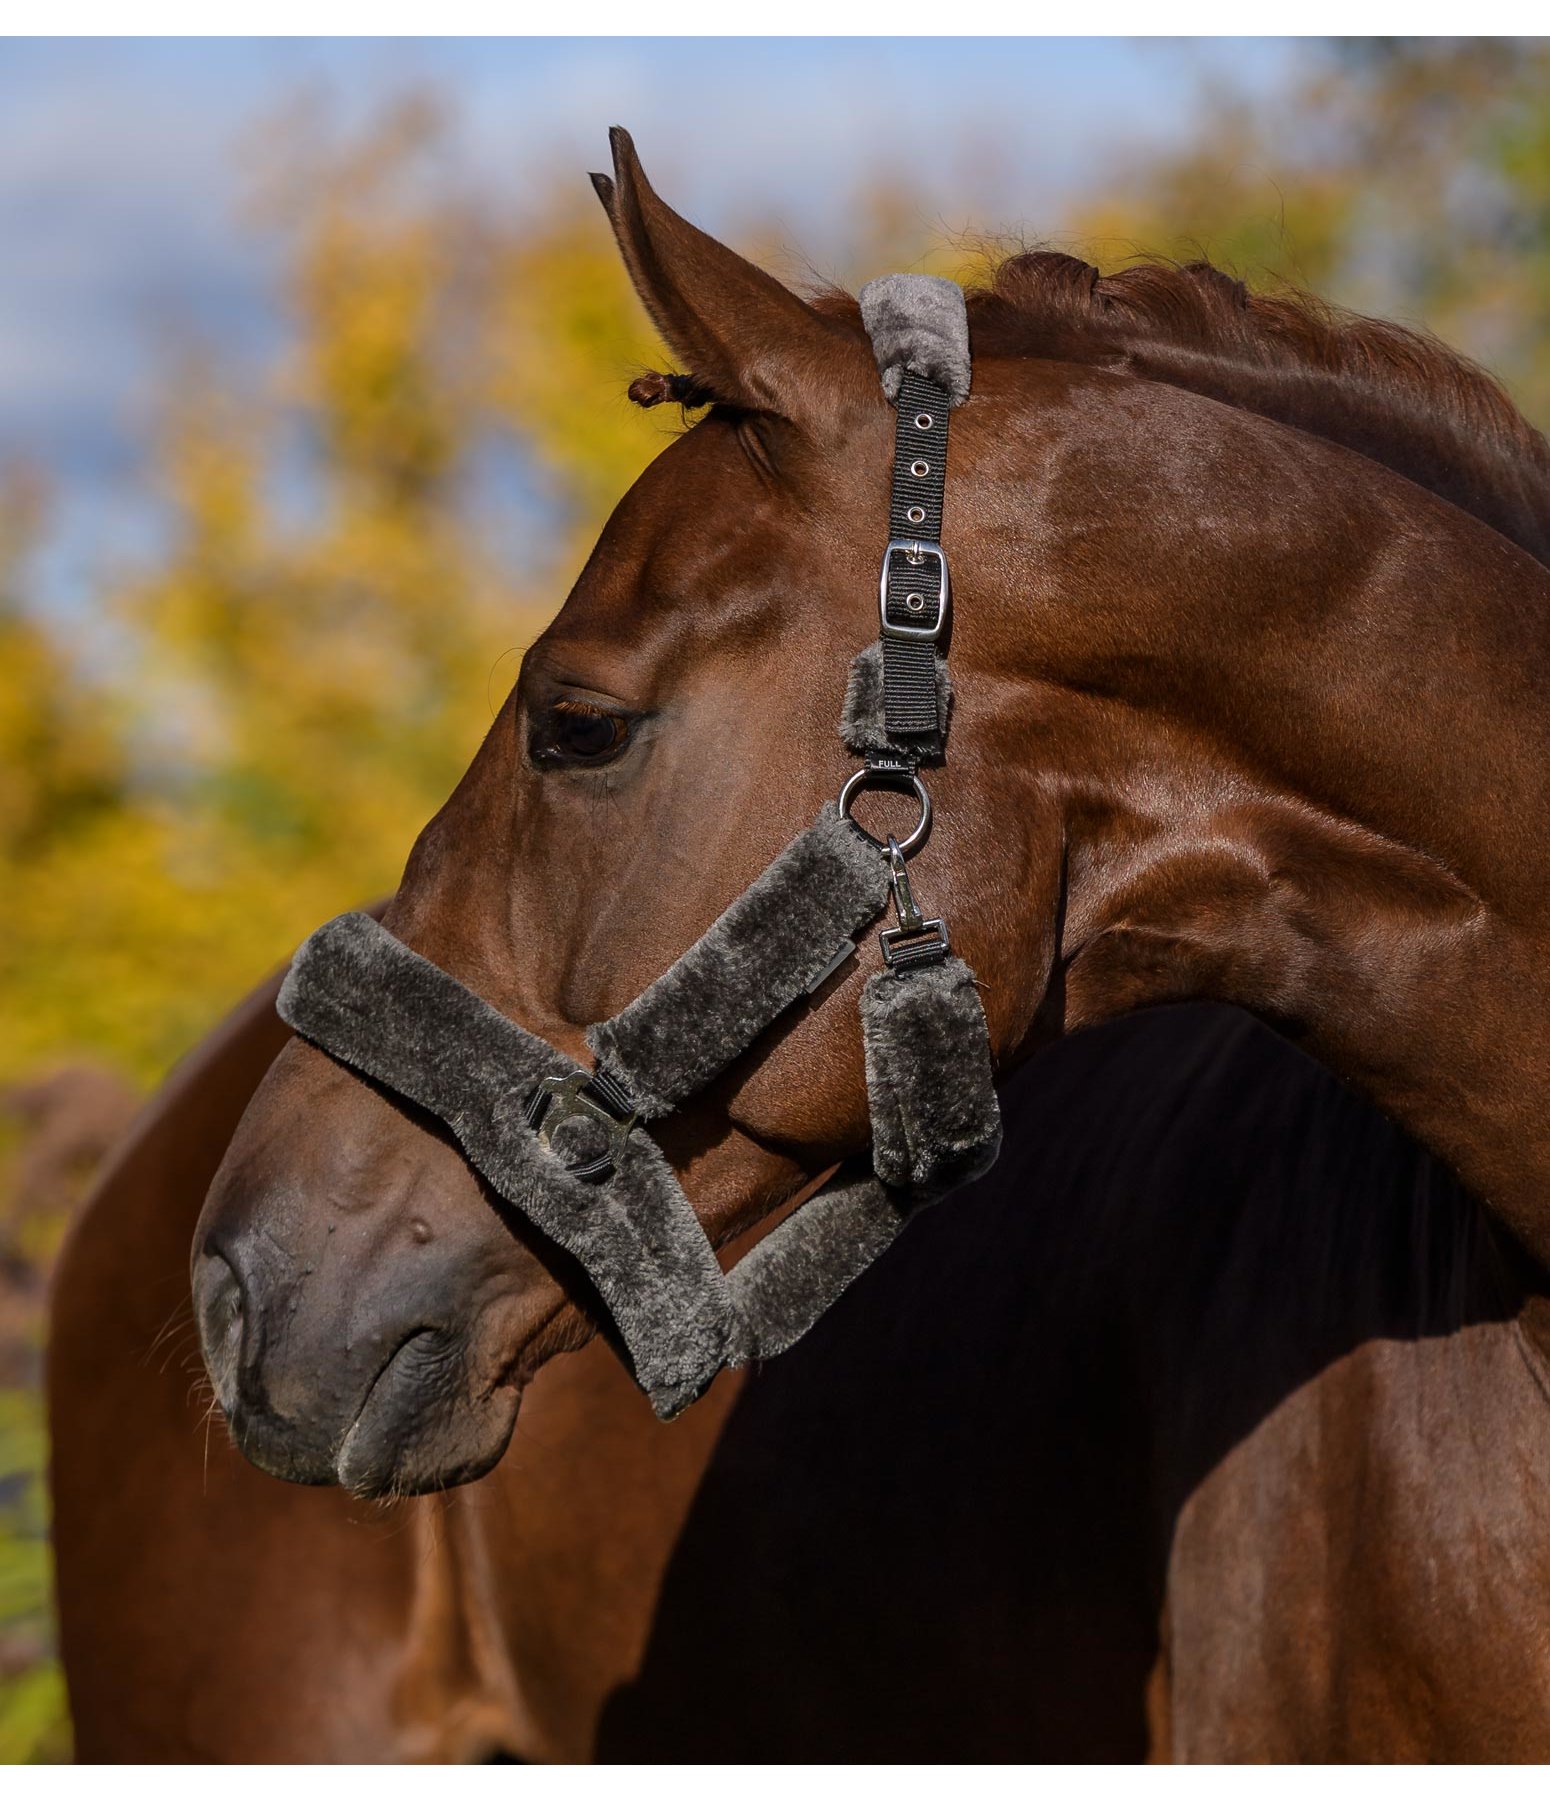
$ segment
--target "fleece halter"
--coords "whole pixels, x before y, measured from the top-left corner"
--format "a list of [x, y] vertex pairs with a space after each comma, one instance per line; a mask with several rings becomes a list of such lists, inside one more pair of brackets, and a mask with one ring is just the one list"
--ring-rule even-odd
[[[950, 411], [970, 390], [968, 335], [962, 289], [939, 278], [894, 274], [863, 289], [861, 311], [897, 422], [889, 530], [879, 584], [880, 637], [853, 662], [840, 728], [861, 762], [842, 790], [682, 956], [616, 1016], [589, 1028], [590, 1070], [530, 1033], [360, 912], [324, 924], [300, 947], [277, 1000], [281, 1018], [332, 1057], [439, 1117], [492, 1189], [581, 1265], [656, 1413], [672, 1418], [701, 1394], [720, 1369], [771, 1356], [792, 1345], [897, 1236], [912, 1214], [990, 1167], [1001, 1141], [987, 1027], [971, 970], [949, 950], [947, 926], [917, 906], [905, 864], [930, 834], [931, 804], [920, 770], [944, 760], [951, 698], [942, 648], [951, 606], [948, 561], [940, 543]], [[872, 1135], [870, 1157], [848, 1165], [725, 1273], [676, 1176], [646, 1130], [739, 1057], [799, 1000], [813, 996], [856, 950], [856, 938], [892, 901], [896, 923], [879, 934], [885, 967], [865, 982], [860, 1001]], [[921, 818], [906, 838], [879, 843], [849, 817], [858, 793], [879, 786], [913, 791]]]

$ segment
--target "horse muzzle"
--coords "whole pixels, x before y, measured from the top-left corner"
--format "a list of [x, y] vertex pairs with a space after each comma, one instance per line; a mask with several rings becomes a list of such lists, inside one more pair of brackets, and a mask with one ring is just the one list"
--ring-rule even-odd
[[[533, 1343], [565, 1309], [560, 1284], [483, 1196], [461, 1157], [392, 1103], [339, 1073], [320, 1053], [298, 1043], [287, 1048], [267, 1078], [266, 1105], [241, 1127], [211, 1190], [195, 1241], [191, 1269], [195, 1317], [211, 1382], [237, 1448], [263, 1471], [307, 1485], [340, 1483], [361, 1494], [408, 1493], [473, 1479], [497, 1460], [510, 1436]], [[299, 1116], [309, 1121], [305, 1133], [288, 1127]]]
[[412, 1292], [394, 1317], [379, 1316], [352, 1340], [321, 1355], [291, 1333], [305, 1306], [294, 1283], [276, 1283], [262, 1256], [246, 1258], [207, 1242], [197, 1258], [194, 1279], [195, 1307], [205, 1359], [235, 1444], [247, 1459], [268, 1474], [311, 1485], [339, 1484], [364, 1497], [415, 1493], [475, 1479], [494, 1465], [508, 1443], [520, 1402], [520, 1386], [481, 1343], [480, 1319], [461, 1325], [454, 1293]]

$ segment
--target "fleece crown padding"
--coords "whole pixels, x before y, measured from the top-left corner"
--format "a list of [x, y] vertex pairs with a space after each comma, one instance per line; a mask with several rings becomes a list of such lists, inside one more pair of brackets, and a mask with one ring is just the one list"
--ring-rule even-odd
[[906, 370], [933, 381], [947, 391], [950, 406], [962, 404], [969, 395], [972, 372], [965, 296], [959, 284], [945, 278], [899, 272], [869, 282], [860, 292], [859, 303], [885, 393], [890, 402], [896, 402]]

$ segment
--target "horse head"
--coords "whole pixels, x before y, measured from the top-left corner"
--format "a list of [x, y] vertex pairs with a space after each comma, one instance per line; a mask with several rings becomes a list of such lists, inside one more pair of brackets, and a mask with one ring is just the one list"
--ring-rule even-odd
[[[650, 190], [627, 136], [617, 133], [615, 178], [595, 180], [641, 300], [711, 408], [655, 460], [616, 509], [558, 617], [527, 653], [515, 688], [457, 790], [420, 836], [383, 921], [393, 934], [532, 1032], [585, 1061], [584, 1027], [617, 1011], [690, 944], [839, 788], [854, 766], [835, 731], [849, 662], [876, 628], [877, 536], [858, 529], [886, 488], [894, 425], [867, 340], [854, 319], [824, 314], [677, 216]], [[525, 1381], [550, 1353], [582, 1341], [594, 1327], [580, 1272], [521, 1220], [492, 1202], [443, 1129], [297, 1039], [279, 1057], [239, 1128], [204, 1210], [193, 1259], [206, 1358], [238, 1443], [261, 1466], [296, 1479], [407, 1489], [472, 1477], [502, 1453]], [[791, 1017], [658, 1135], [713, 1240], [727, 1242], [867, 1143], [867, 1106], [855, 1002], [861, 967]], [[1013, 846], [980, 874], [956, 848], [994, 823], [969, 799], [974, 762], [991, 755], [991, 735], [974, 717], [956, 728], [953, 804], [934, 839], [932, 904], [951, 902], [961, 942], [985, 941], [1005, 882], [1021, 879]], [[1001, 1042], [1019, 1037], [1038, 992], [1002, 978], [990, 1009]], [[879, 831], [908, 808], [878, 795], [871, 818]], [[1022, 959], [1010, 932], [997, 941], [1008, 977]]]
[[[1009, 1070], [1045, 1036], [1163, 1000], [1214, 999], [1248, 1008], [1301, 1040], [1443, 1154], [1542, 1256], [1550, 1245], [1539, 1194], [1550, 1138], [1527, 1084], [1550, 1059], [1536, 940], [1546, 873], [1521, 842], [1550, 744], [1532, 693], [1550, 690], [1550, 648], [1523, 610], [1550, 597], [1530, 517], [1470, 517], [1468, 456], [1524, 452], [1502, 421], [1473, 432], [1465, 377], [1444, 370], [1461, 415], [1418, 445], [1404, 435], [1417, 342], [1262, 307], [1198, 271], [1100, 279], [1067, 258], [1016, 257], [972, 304], [974, 392], [955, 414], [945, 529], [956, 594], [951, 754], [932, 774], [937, 824], [915, 878], [977, 976], [995, 1066]], [[618, 1012], [684, 952], [839, 789], [856, 764], [834, 728], [848, 664], [877, 631], [877, 576], [896, 422], [854, 305], [807, 302], [676, 215], [650, 190], [626, 135], [614, 134], [615, 176], [595, 181], [642, 303], [689, 374], [652, 388], [709, 405], [626, 494], [455, 793], [419, 838], [383, 921], [390, 934], [524, 1029], [586, 1066], [586, 1029]], [[489, 1191], [445, 1125], [298, 1037], [281, 1053], [242, 1121], [205, 1205], [192, 1260], [204, 1353], [239, 1447], [272, 1473], [374, 1493], [419, 1491], [477, 1477], [503, 1453], [525, 1385], [546, 1359], [596, 1331], [603, 1309], [577, 1264]], [[652, 1129], [712, 1242], [724, 1247], [867, 1147], [870, 1112], [857, 995], [879, 960], [870, 935], [857, 965], [796, 1007], [693, 1101]], [[887, 796], [869, 797], [874, 834], [900, 829]], [[1525, 1087], [1504, 1093], [1500, 1053], [1510, 1041]]]

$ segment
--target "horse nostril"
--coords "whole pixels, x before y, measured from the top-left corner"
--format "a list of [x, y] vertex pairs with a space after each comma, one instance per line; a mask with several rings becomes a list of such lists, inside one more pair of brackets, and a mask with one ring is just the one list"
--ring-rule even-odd
[[235, 1400], [244, 1347], [247, 1305], [243, 1287], [234, 1267], [220, 1251], [208, 1246], [198, 1260], [193, 1281], [195, 1311], [203, 1354], [221, 1404], [229, 1412]]

